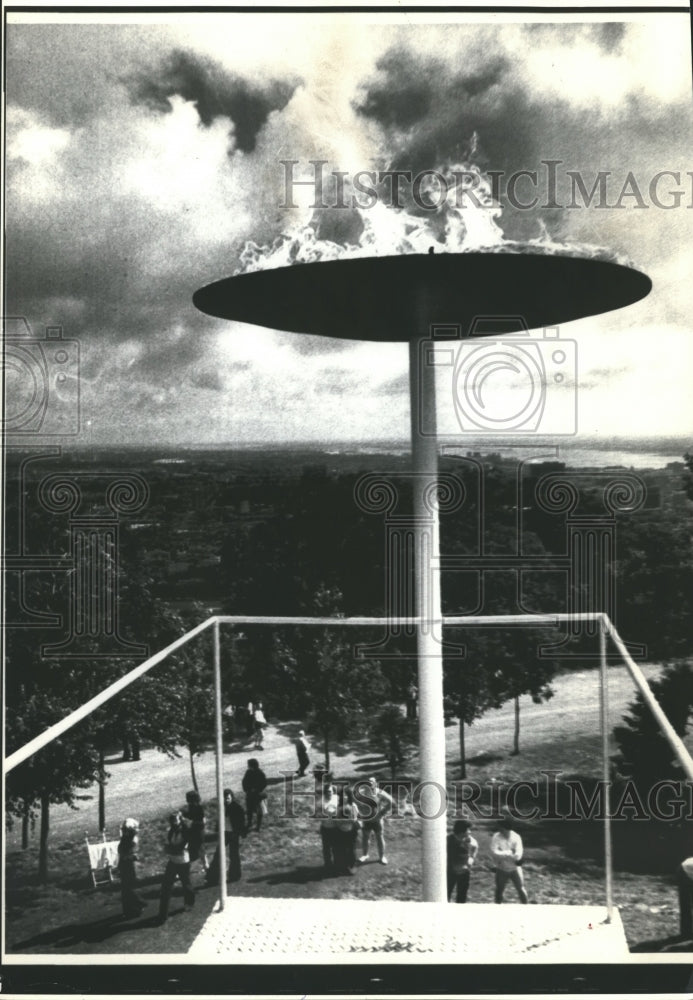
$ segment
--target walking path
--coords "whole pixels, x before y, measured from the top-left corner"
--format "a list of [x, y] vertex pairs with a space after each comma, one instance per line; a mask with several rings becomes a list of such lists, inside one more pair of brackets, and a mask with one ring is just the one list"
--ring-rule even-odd
[[[141, 762], [121, 763], [116, 756], [106, 761], [110, 776], [106, 790], [107, 830], [114, 837], [126, 815], [140, 819], [164, 817], [184, 800], [185, 791], [192, 786], [187, 750], [179, 758], [169, 758], [153, 749], [143, 750]], [[555, 695], [547, 704], [535, 705], [528, 696], [522, 698], [522, 746], [526, 749], [552, 739], [564, 739], [591, 733], [597, 746], [599, 737], [598, 670], [562, 675], [554, 681]], [[234, 744], [224, 755], [224, 784], [239, 792], [248, 757], [257, 757], [269, 778], [296, 770], [297, 760], [290, 726], [270, 727], [265, 733], [264, 750], [256, 751], [250, 738], [245, 745]], [[490, 711], [467, 729], [467, 758], [486, 751], [509, 750], [512, 744], [513, 706], [509, 703], [498, 710]], [[59, 837], [83, 837], [85, 831], [98, 835], [97, 814], [97, 787], [93, 787], [77, 795], [78, 813], [67, 806], [53, 806], [51, 810], [51, 843], [59, 843]], [[381, 757], [360, 746], [333, 753], [331, 765], [336, 776], [376, 772], [388, 775], [387, 765]], [[611, 667], [610, 675], [611, 726], [617, 723], [636, 690], [624, 667]], [[203, 802], [215, 797], [215, 754], [210, 750], [195, 757], [195, 768]], [[446, 729], [448, 760], [459, 759], [457, 726]], [[319, 744], [310, 751], [311, 766], [324, 758]], [[8, 838], [8, 846], [17, 845], [20, 824]], [[658, 675], [659, 667], [646, 666], [647, 678]]]

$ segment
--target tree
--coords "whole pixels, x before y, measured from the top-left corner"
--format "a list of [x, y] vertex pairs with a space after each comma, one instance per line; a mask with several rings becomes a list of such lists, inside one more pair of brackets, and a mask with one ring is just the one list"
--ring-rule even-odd
[[[98, 761], [89, 733], [83, 726], [56, 740], [8, 773], [6, 779], [6, 803], [8, 814], [24, 818], [38, 806], [40, 817], [38, 876], [40, 881], [46, 882], [48, 877], [48, 841], [50, 825], [50, 805], [62, 803], [74, 806], [76, 789], [89, 786], [97, 775]], [[49, 727], [67, 715], [79, 698], [75, 674], [56, 661], [42, 661], [41, 686], [25, 688], [25, 697], [20, 701], [8, 702], [6, 714], [7, 751], [13, 752], [38, 733]], [[24, 658], [25, 667], [31, 665], [29, 658]], [[13, 640], [8, 636], [8, 648]], [[16, 652], [16, 641], [11, 652]], [[26, 671], [27, 681], [31, 675]]]
[[693, 453], [686, 452], [684, 456], [685, 471], [684, 472], [684, 488], [688, 499], [693, 500]]
[[399, 705], [390, 703], [385, 705], [380, 713], [374, 718], [370, 731], [370, 735], [374, 748], [382, 752], [388, 761], [392, 779], [394, 782], [397, 767], [404, 763], [418, 744], [418, 731], [416, 722], [405, 717]]
[[[292, 707], [305, 717], [306, 728], [323, 739], [326, 768], [330, 770], [330, 744], [333, 739], [342, 738], [362, 727], [373, 706], [385, 696], [387, 686], [377, 662], [357, 659], [353, 650], [353, 636], [346, 638], [343, 629], [329, 628], [296, 630], [289, 639], [280, 638], [276, 656], [282, 667], [284, 688], [290, 687], [290, 696], [286, 707]], [[338, 590], [321, 587], [314, 596], [314, 614], [333, 617], [340, 617], [341, 594]]]
[[[681, 779], [683, 775], [670, 746], [642, 695], [638, 692], [627, 713], [623, 718], [624, 725], [614, 727], [614, 735], [620, 751], [612, 758], [619, 774], [634, 780], [638, 786], [647, 789], [662, 779]], [[678, 660], [666, 666], [659, 680], [650, 682], [650, 686], [662, 709], [679, 736], [685, 735], [693, 707], [693, 665], [688, 661]]]

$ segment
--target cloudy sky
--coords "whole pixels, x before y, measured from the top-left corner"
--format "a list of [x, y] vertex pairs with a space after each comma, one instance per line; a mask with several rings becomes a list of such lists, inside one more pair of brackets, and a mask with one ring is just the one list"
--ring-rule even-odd
[[[426, 170], [464, 161], [501, 175], [499, 226], [505, 239], [593, 243], [629, 257], [653, 279], [651, 296], [621, 312], [568, 324], [559, 332], [576, 346], [579, 435], [692, 434], [693, 310], [693, 214], [691, 62], [687, 15], [637, 15], [632, 21], [506, 23], [478, 15], [478, 23], [428, 15], [227, 15], [139, 16], [137, 24], [93, 14], [90, 23], [40, 23], [34, 15], [12, 15], [7, 37], [7, 242], [6, 315], [27, 318], [36, 336], [51, 324], [79, 343], [83, 439], [97, 444], [402, 439], [408, 435], [407, 352], [405, 345], [309, 338], [213, 319], [194, 309], [191, 296], [198, 287], [235, 272], [246, 241], [264, 245], [313, 221], [323, 239], [346, 240], [353, 236], [353, 211], [314, 212], [310, 187], [294, 188], [294, 208], [285, 207], [285, 160], [295, 160], [295, 178], [310, 176], [312, 159], [352, 176], [359, 170]], [[607, 172], [605, 204], [570, 208], [570, 171], [579, 173], [589, 191], [601, 170]], [[539, 199], [531, 210], [514, 207], [503, 185], [518, 171], [537, 171], [537, 182], [519, 177], [514, 201]], [[450, 429], [452, 389], [441, 374], [442, 427]], [[548, 161], [557, 161], [554, 206], [547, 194]]]

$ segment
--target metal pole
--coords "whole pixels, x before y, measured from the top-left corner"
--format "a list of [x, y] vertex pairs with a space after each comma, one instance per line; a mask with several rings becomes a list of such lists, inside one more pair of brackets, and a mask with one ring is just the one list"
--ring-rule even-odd
[[645, 702], [654, 716], [664, 736], [667, 740], [686, 774], [688, 780], [693, 782], [693, 760], [688, 750], [666, 716], [651, 690], [645, 677], [640, 669], [628, 652], [627, 648], [610, 620], [605, 616], [608, 631], [614, 643], [621, 654], [631, 675], [637, 686]]
[[446, 844], [447, 820], [442, 646], [435, 634], [436, 627], [442, 632], [439, 545], [439, 519], [436, 493], [438, 468], [434, 368], [421, 357], [426, 348], [426, 339], [414, 335], [409, 341], [411, 425], [415, 535], [415, 554], [414, 567], [417, 626], [419, 734], [420, 738], [420, 779], [423, 787], [421, 802], [423, 816], [423, 901], [444, 903], [447, 899], [446, 876]]
[[67, 731], [163, 660], [214, 623], [215, 618], [209, 618], [152, 656], [71, 713], [20, 748], [5, 759], [5, 772], [7, 773]]
[[611, 923], [613, 912], [613, 865], [612, 850], [610, 784], [609, 751], [609, 712], [607, 663], [606, 648], [607, 624], [608, 620], [605, 615], [599, 624], [600, 662], [600, 718], [602, 742], [603, 776], [605, 791], [605, 812], [604, 835], [605, 867], [605, 883], [607, 918], [606, 922]]
[[224, 909], [227, 896], [227, 887], [226, 880], [227, 866], [225, 836], [225, 815], [223, 785], [223, 743], [222, 720], [221, 674], [220, 665], [220, 630], [219, 621], [215, 619], [213, 632], [214, 652], [214, 689], [215, 729], [216, 743], [215, 747], [216, 769], [216, 786], [218, 810], [218, 847], [219, 869], [219, 907], [220, 911]]

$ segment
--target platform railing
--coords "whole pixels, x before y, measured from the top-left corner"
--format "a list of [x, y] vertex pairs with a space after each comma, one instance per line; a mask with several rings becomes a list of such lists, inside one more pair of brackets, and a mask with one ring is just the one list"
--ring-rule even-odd
[[[149, 658], [62, 719], [5, 758], [5, 773], [9, 772], [68, 731], [183, 646], [210, 628], [213, 632], [214, 704], [215, 730], [216, 790], [219, 820], [218, 838], [220, 859], [225, 858], [225, 820], [223, 790], [223, 744], [221, 672], [220, 665], [220, 625], [246, 626], [251, 625], [349, 628], [354, 627], [385, 626], [416, 627], [423, 620], [413, 617], [354, 617], [213, 615]], [[559, 613], [531, 615], [443, 616], [440, 621], [426, 623], [454, 627], [487, 626], [534, 626], [555, 627], [564, 622], [595, 622], [599, 624], [600, 644], [600, 723], [605, 794], [604, 849], [605, 853], [605, 897], [608, 922], [613, 914], [613, 862], [610, 805], [608, 676], [607, 671], [607, 638], [611, 638], [637, 687], [670, 745], [689, 781], [693, 781], [693, 759], [656, 699], [642, 671], [630, 655], [625, 644], [605, 613]], [[226, 880], [222, 877], [220, 881], [219, 907], [223, 910], [226, 900]], [[424, 850], [423, 863], [424, 871], [429, 860]], [[445, 787], [444, 773], [440, 784]]]

